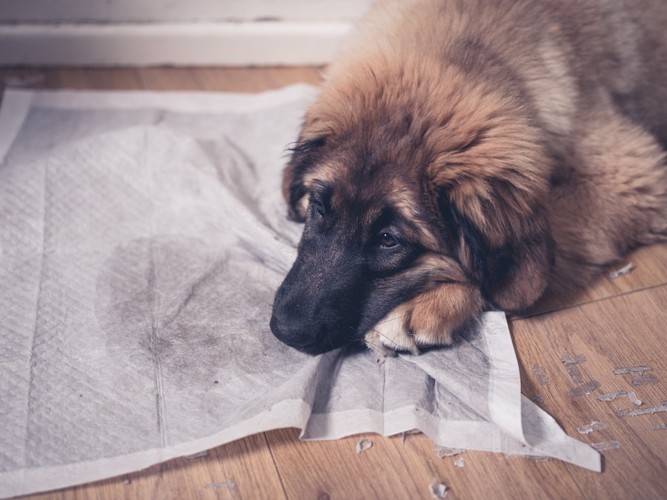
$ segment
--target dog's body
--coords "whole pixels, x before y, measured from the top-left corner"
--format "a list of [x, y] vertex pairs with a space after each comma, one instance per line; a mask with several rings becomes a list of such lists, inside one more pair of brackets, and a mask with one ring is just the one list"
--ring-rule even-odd
[[418, 351], [418, 347], [451, 343], [453, 331], [488, 307], [521, 312], [536, 302], [548, 287], [560, 282], [582, 284], [633, 247], [667, 239], [667, 78], [667, 4], [662, 0], [392, 0], [374, 6], [328, 71], [320, 96], [307, 112], [302, 132], [284, 176], [284, 190], [292, 218], [306, 222], [297, 260], [277, 294], [271, 326], [276, 337], [307, 352], [320, 352], [358, 339], [377, 349]]

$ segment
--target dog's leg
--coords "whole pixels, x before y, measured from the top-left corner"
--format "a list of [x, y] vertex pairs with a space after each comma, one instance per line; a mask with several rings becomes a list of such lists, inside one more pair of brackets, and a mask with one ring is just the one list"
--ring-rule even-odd
[[667, 163], [665, 151], [653, 135], [617, 112], [609, 105], [603, 107], [582, 127], [571, 155], [552, 189], [549, 216], [549, 221], [556, 245], [555, 264], [552, 274], [552, 286], [557, 292], [586, 284], [592, 277], [636, 246], [667, 240]]
[[479, 290], [475, 286], [461, 283], [443, 283], [398, 306], [374, 326], [365, 336], [365, 341], [368, 346], [383, 354], [399, 351], [404, 351], [419, 354], [419, 347], [425, 347], [452, 344], [454, 331], [481, 311], [483, 303]]

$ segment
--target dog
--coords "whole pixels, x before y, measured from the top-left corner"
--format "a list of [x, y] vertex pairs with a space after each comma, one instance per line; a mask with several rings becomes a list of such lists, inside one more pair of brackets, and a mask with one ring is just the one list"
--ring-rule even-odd
[[384, 353], [411, 352], [452, 343], [454, 333], [490, 308], [515, 313], [526, 311], [550, 290], [569, 285], [579, 288], [634, 247], [667, 240], [667, 4], [662, 0], [390, 0], [377, 2], [359, 24], [326, 72], [319, 96], [306, 112], [301, 132], [286, 167], [282, 187], [291, 219], [305, 223], [296, 261], [276, 293], [270, 325], [275, 337], [293, 347], [313, 355], [357, 341]]

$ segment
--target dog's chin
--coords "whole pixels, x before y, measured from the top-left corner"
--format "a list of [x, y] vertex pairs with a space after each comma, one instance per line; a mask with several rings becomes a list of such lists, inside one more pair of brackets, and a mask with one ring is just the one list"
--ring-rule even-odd
[[271, 320], [270, 325], [272, 333], [277, 339], [288, 346], [306, 354], [317, 355], [343, 347], [355, 341], [353, 338], [335, 334], [322, 327], [320, 332], [316, 335], [306, 335], [301, 331], [295, 331], [289, 328], [274, 315]]
[[315, 341], [299, 343], [295, 342], [290, 343], [281, 341], [290, 347], [295, 349], [303, 353], [311, 355], [316, 355], [323, 354], [327, 352], [346, 347], [354, 342], [354, 339], [338, 339], [334, 340], [326, 339], [316, 339]]
[[295, 345], [289, 346], [303, 353], [315, 356], [340, 348], [344, 347], [350, 342], [341, 342], [338, 344], [325, 343], [319, 342], [309, 344], [305, 345]]

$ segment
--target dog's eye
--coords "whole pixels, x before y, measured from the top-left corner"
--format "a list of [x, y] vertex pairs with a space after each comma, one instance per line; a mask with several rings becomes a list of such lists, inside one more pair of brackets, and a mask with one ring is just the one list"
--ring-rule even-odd
[[379, 235], [379, 245], [383, 248], [392, 248], [398, 245], [397, 239], [389, 233], [384, 232]]
[[323, 204], [319, 201], [315, 199], [311, 198], [310, 203], [312, 211], [313, 209], [313, 214], [318, 216], [320, 217], [324, 217], [325, 213], [325, 208]]

